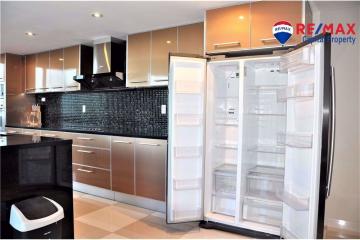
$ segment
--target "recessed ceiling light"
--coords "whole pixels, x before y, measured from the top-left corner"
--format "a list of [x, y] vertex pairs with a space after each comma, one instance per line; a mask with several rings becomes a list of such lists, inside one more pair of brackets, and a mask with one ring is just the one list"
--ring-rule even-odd
[[32, 32], [25, 32], [25, 35], [29, 36], [33, 36], [32, 37], [36, 35], [38, 35]]
[[171, 41], [169, 40], [166, 41], [167, 44], [171, 44]]
[[62, 58], [57, 59], [60, 61], [64, 61], [64, 59]]
[[243, 20], [244, 18], [245, 17], [241, 15], [237, 18], [239, 18], [239, 20]]
[[93, 17], [98, 18], [102, 18], [103, 16], [104, 15], [98, 12], [95, 12], [90, 15]]

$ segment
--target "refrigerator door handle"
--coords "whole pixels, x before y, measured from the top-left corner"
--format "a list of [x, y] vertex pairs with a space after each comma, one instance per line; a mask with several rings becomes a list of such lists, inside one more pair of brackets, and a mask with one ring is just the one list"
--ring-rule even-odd
[[335, 74], [335, 69], [333, 66], [331, 69], [331, 126], [330, 147], [330, 160], [328, 168], [327, 181], [327, 189], [326, 198], [330, 197], [332, 181], [333, 169], [334, 159], [335, 141], [335, 137], [336, 117], [336, 95]]

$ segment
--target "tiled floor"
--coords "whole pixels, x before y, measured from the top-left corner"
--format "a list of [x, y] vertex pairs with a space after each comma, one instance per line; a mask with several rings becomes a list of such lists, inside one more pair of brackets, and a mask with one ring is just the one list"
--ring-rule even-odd
[[199, 228], [197, 223], [181, 224], [166, 224], [165, 219], [165, 215], [161, 213], [120, 203], [113, 201], [96, 197], [90, 195], [74, 192], [75, 237], [78, 239], [110, 238], [124, 239], [128, 238], [143, 239], [160, 238], [171, 239], [207, 239], [211, 238], [232, 239], [243, 239], [247, 237], [222, 231], [203, 229]]

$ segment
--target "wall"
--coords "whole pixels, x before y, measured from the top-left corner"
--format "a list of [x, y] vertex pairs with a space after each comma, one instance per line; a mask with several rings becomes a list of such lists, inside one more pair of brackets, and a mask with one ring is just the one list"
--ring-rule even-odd
[[[151, 137], [167, 137], [167, 114], [161, 114], [161, 105], [167, 105], [167, 99], [168, 91], [166, 86], [159, 88], [125, 89], [120, 91], [104, 92], [92, 92], [88, 91], [84, 92], [55, 93], [39, 94], [36, 97], [36, 102], [42, 106], [42, 127], [59, 129], [87, 130], [91, 128], [96, 128], [102, 131], [126, 136]], [[86, 107], [86, 112], [82, 113], [84, 104]], [[46, 103], [40, 100], [45, 97]]]
[[[327, 202], [326, 209], [326, 224], [332, 226], [360, 232], [360, 162], [360, 131], [359, 127], [360, 111], [360, 100], [359, 96], [360, 84], [360, 46], [359, 42], [360, 38], [360, 2], [316, 2], [314, 3], [320, 12], [318, 21], [326, 23], [343, 23], [356, 22], [357, 28], [357, 45], [341, 44], [332, 44], [332, 63], [335, 67], [336, 71], [336, 105], [337, 109], [336, 116], [336, 138], [335, 157], [332, 188], [331, 195]], [[341, 226], [338, 220], [345, 220], [345, 226]]]

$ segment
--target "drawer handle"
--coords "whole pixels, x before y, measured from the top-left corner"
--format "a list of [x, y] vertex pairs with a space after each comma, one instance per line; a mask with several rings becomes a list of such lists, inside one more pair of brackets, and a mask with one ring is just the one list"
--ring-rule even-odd
[[215, 48], [227, 47], [228, 45], [228, 47], [231, 46], [241, 46], [241, 43], [238, 41], [234, 42], [233, 42], [217, 43], [213, 44]]
[[25, 135], [29, 135], [36, 134], [34, 132], [24, 132]]
[[93, 171], [79, 168], [77, 170], [82, 172], [89, 173], [93, 173]]
[[57, 135], [53, 134], [44, 134], [44, 136], [49, 137], [57, 137]]
[[160, 146], [160, 144], [144, 143], [138, 143], [141, 145], [155, 146]]
[[93, 154], [95, 152], [91, 151], [81, 150], [77, 150], [77, 152], [89, 154]]
[[149, 81], [146, 80], [144, 81], [129, 81], [129, 83], [145, 83]]
[[129, 144], [132, 144], [132, 142], [126, 141], [112, 141], [115, 143]]
[[79, 137], [77, 139], [82, 140], [91, 141], [95, 139], [91, 138]]
[[14, 134], [14, 133], [18, 133], [18, 131], [8, 130], [7, 133]]
[[260, 39], [260, 41], [264, 43], [264, 44], [269, 43], [277, 42], [277, 39], [275, 38], [263, 38], [265, 39]]

